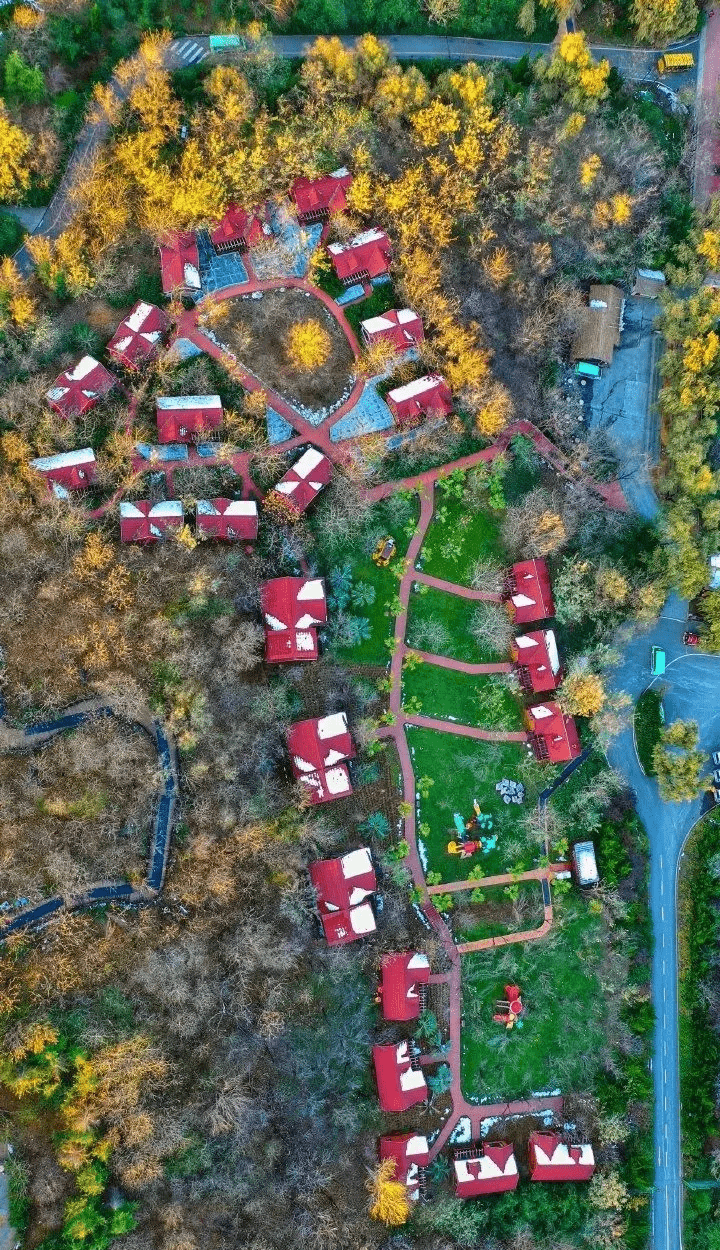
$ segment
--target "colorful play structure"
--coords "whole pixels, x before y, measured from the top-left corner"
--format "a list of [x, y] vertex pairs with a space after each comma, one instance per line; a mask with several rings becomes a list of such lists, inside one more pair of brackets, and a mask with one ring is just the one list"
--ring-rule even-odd
[[447, 854], [458, 855], [462, 858], [468, 858], [479, 851], [486, 854], [497, 846], [497, 833], [490, 836], [482, 836], [478, 839], [472, 839], [469, 834], [474, 830], [491, 830], [493, 826], [493, 821], [491, 817], [481, 811], [477, 800], [473, 800], [474, 816], [466, 822], [460, 813], [454, 813], [453, 819], [459, 840], [451, 840], [447, 845]]
[[493, 1017], [493, 1021], [502, 1024], [508, 1031], [516, 1026], [520, 1028], [523, 1024], [521, 1017], [524, 1009], [521, 997], [521, 989], [515, 985], [504, 985], [505, 998], [495, 1002], [496, 1011]]

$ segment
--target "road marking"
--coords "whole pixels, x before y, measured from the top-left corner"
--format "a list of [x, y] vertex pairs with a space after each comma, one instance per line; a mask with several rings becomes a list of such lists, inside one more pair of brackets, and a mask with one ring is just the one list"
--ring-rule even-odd
[[661, 918], [664, 923], [665, 918], [664, 906], [664, 904], [661, 908]]
[[666, 962], [664, 959], [662, 965], [663, 974], [667, 973], [666, 972]]
[[178, 54], [182, 55], [190, 46], [193, 40], [187, 39], [181, 42], [176, 40], [175, 49]]

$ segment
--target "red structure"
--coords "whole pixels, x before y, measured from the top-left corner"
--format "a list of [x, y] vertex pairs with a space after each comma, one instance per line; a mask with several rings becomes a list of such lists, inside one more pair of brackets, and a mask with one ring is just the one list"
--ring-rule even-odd
[[197, 499], [196, 510], [196, 531], [199, 538], [212, 538], [230, 541], [255, 541], [258, 531], [258, 516], [257, 503], [253, 500], [230, 500], [223, 497], [206, 500]]
[[116, 379], [105, 367], [92, 356], [85, 355], [73, 369], [60, 374], [46, 395], [49, 406], [62, 416], [67, 418], [80, 416], [94, 407], [100, 399], [111, 391], [116, 384]]
[[222, 426], [223, 418], [223, 408], [219, 395], [192, 395], [186, 396], [156, 397], [156, 412], [158, 432], [159, 443], [189, 443], [197, 440], [197, 437]]
[[429, 1145], [426, 1137], [408, 1132], [385, 1135], [379, 1139], [379, 1157], [381, 1162], [391, 1157], [396, 1161], [395, 1180], [406, 1185], [409, 1200], [418, 1200], [421, 1182], [425, 1179], [421, 1172], [429, 1165]]
[[351, 794], [352, 788], [349, 772], [345, 761], [355, 757], [355, 749], [348, 727], [346, 714], [342, 712], [320, 718], [306, 720], [292, 725], [285, 736], [291, 760], [291, 766], [295, 779], [301, 781], [312, 804], [327, 802]]
[[399, 425], [416, 426], [422, 418], [445, 417], [453, 411], [452, 394], [444, 378], [438, 375], [427, 375], [388, 392], [385, 399]]
[[526, 723], [530, 732], [533, 751], [539, 760], [557, 763], [570, 761], [582, 753], [575, 723], [572, 718], [564, 714], [557, 703], [549, 702], [530, 706], [525, 713]]
[[496, 1002], [497, 1011], [493, 1016], [493, 1022], [504, 1024], [506, 1028], [511, 1029], [523, 1011], [523, 1004], [521, 998], [521, 989], [516, 985], [504, 985], [505, 999]]
[[297, 517], [303, 514], [323, 487], [331, 481], [333, 469], [331, 461], [314, 447], [309, 447], [272, 490], [281, 496]]
[[595, 1169], [594, 1153], [591, 1144], [573, 1145], [565, 1142], [558, 1134], [536, 1132], [530, 1135], [528, 1147], [529, 1153], [530, 1180], [548, 1182], [559, 1181], [588, 1181], [592, 1176]]
[[233, 203], [229, 205], [221, 222], [210, 234], [211, 242], [217, 255], [235, 251], [244, 251], [262, 239], [264, 234], [262, 222], [255, 211], [246, 210]]
[[191, 294], [200, 291], [201, 285], [198, 248], [194, 234], [190, 232], [181, 233], [171, 232], [160, 245], [160, 262], [163, 294], [170, 295], [177, 291]]
[[374, 932], [377, 926], [371, 899], [377, 888], [377, 883], [369, 848], [361, 848], [338, 858], [314, 862], [309, 867], [310, 879], [315, 891], [317, 907], [324, 933], [329, 945], [343, 945]]
[[141, 366], [155, 357], [170, 326], [170, 321], [166, 313], [154, 305], [139, 301], [130, 314], [121, 322], [107, 347], [108, 355], [121, 365], [132, 371], [137, 371]]
[[347, 193], [353, 181], [352, 176], [346, 168], [342, 167], [329, 174], [318, 178], [298, 177], [293, 184], [290, 194], [296, 206], [299, 220], [303, 223], [309, 223], [326, 220], [331, 213], [344, 211], [347, 207]]
[[516, 637], [511, 647], [511, 653], [521, 685], [526, 692], [540, 693], [555, 690], [560, 683], [562, 675], [555, 635], [553, 630], [531, 632]]
[[533, 559], [516, 563], [512, 568], [506, 580], [505, 597], [512, 620], [519, 625], [542, 621], [554, 615], [554, 605], [549, 574], [545, 561], [541, 559]]
[[153, 505], [149, 500], [132, 501], [120, 501], [120, 536], [122, 542], [154, 543], [181, 529], [184, 522], [183, 504], [178, 500], [160, 502]]
[[411, 309], [390, 309], [384, 313], [361, 322], [362, 340], [369, 346], [380, 341], [389, 341], [397, 352], [403, 352], [421, 343], [425, 339], [422, 319]]
[[63, 496], [71, 490], [83, 489], [94, 482], [96, 475], [96, 460], [92, 447], [35, 459], [30, 462], [31, 467], [43, 476], [56, 494]]
[[265, 625], [266, 643], [266, 660], [271, 663], [293, 662], [315, 660], [318, 656], [318, 643], [316, 626], [327, 622], [327, 604], [323, 579], [297, 577], [281, 577], [268, 582], [261, 588], [261, 602]]
[[346, 285], [370, 280], [383, 275], [388, 272], [392, 254], [391, 246], [386, 234], [375, 227], [355, 237], [348, 244], [334, 243], [329, 245], [328, 249], [337, 277]]
[[391, 1112], [404, 1111], [415, 1105], [426, 1101], [428, 1094], [428, 1087], [418, 1058], [410, 1056], [408, 1040], [395, 1044], [373, 1046], [372, 1052], [381, 1110]]
[[381, 962], [381, 982], [378, 988], [378, 995], [382, 1004], [382, 1012], [384, 1020], [397, 1021], [408, 1021], [418, 1018], [425, 1004], [426, 988], [429, 983], [430, 969], [428, 957], [424, 954], [412, 952], [399, 952], [384, 955]]
[[487, 1143], [483, 1146], [477, 1145], [471, 1148], [458, 1150], [453, 1162], [455, 1189], [456, 1196], [464, 1199], [486, 1194], [503, 1192], [517, 1188], [519, 1177], [513, 1146], [507, 1143]]

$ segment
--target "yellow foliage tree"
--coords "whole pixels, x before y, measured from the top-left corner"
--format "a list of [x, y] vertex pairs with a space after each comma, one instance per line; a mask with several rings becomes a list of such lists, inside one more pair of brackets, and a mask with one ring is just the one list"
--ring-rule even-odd
[[580, 174], [580, 184], [584, 189], [590, 187], [596, 179], [602, 167], [602, 161], [598, 154], [592, 153], [581, 163]]
[[631, 12], [632, 21], [634, 22], [638, 39], [661, 47], [690, 33], [697, 27], [698, 9], [694, 0], [634, 0]]
[[410, 1211], [406, 1185], [395, 1179], [396, 1171], [396, 1160], [391, 1158], [381, 1161], [366, 1185], [372, 1197], [369, 1211], [371, 1218], [380, 1221], [389, 1226], [396, 1227], [407, 1222]]
[[29, 186], [30, 170], [27, 158], [32, 146], [32, 139], [12, 122], [4, 102], [0, 102], [0, 200], [11, 203]]
[[588, 670], [576, 669], [567, 676], [558, 692], [558, 700], [566, 713], [573, 716], [591, 717], [600, 712], [605, 705], [607, 698], [603, 682], [600, 676]]
[[601, 100], [607, 96], [610, 65], [606, 58], [596, 63], [581, 32], [567, 34], [562, 38], [549, 62], [539, 61], [535, 71], [541, 81], [547, 83], [571, 105], [575, 111], [581, 109], [586, 112], [596, 109]]
[[287, 355], [290, 362], [294, 367], [304, 372], [322, 367], [329, 357], [332, 345], [329, 333], [318, 320], [312, 319], [301, 322], [297, 322], [291, 326], [288, 334]]

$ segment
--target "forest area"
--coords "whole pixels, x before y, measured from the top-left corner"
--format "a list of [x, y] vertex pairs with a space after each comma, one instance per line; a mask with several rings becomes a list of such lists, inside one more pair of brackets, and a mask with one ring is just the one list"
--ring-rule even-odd
[[[74, 190], [71, 219], [57, 238], [28, 239], [35, 270], [25, 278], [7, 255], [0, 267], [0, 489], [3, 691], [9, 723], [24, 728], [90, 696], [112, 698], [117, 718], [75, 730], [36, 752], [0, 756], [3, 901], [38, 900], [120, 873], [141, 880], [159, 769], [142, 721], [160, 716], [180, 751], [181, 798], [165, 892], [156, 907], [98, 906], [6, 942], [0, 962], [0, 1127], [16, 1146], [8, 1170], [12, 1224], [34, 1250], [107, 1250], [193, 1250], [201, 1245], [355, 1250], [547, 1249], [646, 1245], [650, 1172], [648, 926], [643, 837], [618, 779], [593, 773], [551, 811], [558, 842], [580, 818], [593, 826], [606, 887], [584, 910], [589, 943], [607, 942], [607, 978], [592, 1007], [610, 1031], [600, 1060], [567, 1095], [576, 1124], [598, 1141], [601, 1169], [589, 1198], [529, 1185], [495, 1204], [450, 1199], [441, 1163], [430, 1180], [442, 1195], [395, 1232], [368, 1218], [380, 1118], [369, 1053], [380, 1020], [373, 999], [381, 955], [407, 946], [443, 970], [443, 949], [423, 924], [403, 866], [398, 758], [375, 739], [387, 716], [387, 652], [397, 608], [394, 579], [416, 524], [418, 497], [402, 491], [370, 505], [367, 489], [487, 447], [513, 418], [531, 419], [567, 456], [561, 481], [520, 437], [487, 469], [440, 486], [426, 567], [464, 579], [470, 572], [452, 521], [461, 508], [501, 562], [524, 551], [550, 560], [557, 602], [557, 632], [570, 666], [561, 698], [601, 746], [628, 714], [603, 688], [612, 635], [624, 620], [652, 621], [673, 578], [696, 590], [720, 524], [713, 456], [716, 291], [665, 308], [664, 394], [671, 571], [654, 526], [610, 512], [583, 479], [612, 479], [618, 467], [604, 440], [589, 435], [561, 380], [590, 279], [629, 284], [637, 265], [666, 265], [675, 285], [720, 263], [715, 219], [695, 225], [684, 190], [683, 137], [572, 34], [549, 57], [512, 66], [401, 67], [372, 33], [348, 52], [336, 38], [319, 39], [303, 65], [279, 62], [256, 19], [241, 60], [169, 74], [162, 66], [169, 35], [145, 34], [167, 19], [174, 31], [217, 24], [218, 14], [170, 12], [148, 0], [139, 13], [103, 3], [69, 12], [14, 7], [3, 44], [3, 201], [45, 202], [87, 108], [107, 137]], [[341, 243], [378, 224], [393, 241], [392, 284], [373, 312], [401, 300], [421, 313], [428, 334], [419, 359], [392, 372], [393, 384], [440, 369], [457, 397], [454, 415], [441, 427], [394, 451], [372, 436], [351, 445], [320, 505], [297, 525], [265, 508], [255, 548], [197, 543], [188, 526], [153, 548], [118, 544], [115, 492], [135, 501], [149, 490], [131, 449], [151, 437], [156, 395], [220, 394], [230, 443], [247, 453], [254, 481], [269, 487], [293, 459], [268, 447], [266, 398], [243, 387], [230, 360], [161, 358], [87, 415], [68, 422], [46, 406], [47, 385], [83, 351], [102, 355], [110, 332], [138, 298], [162, 302], [156, 246], [172, 231], [209, 228], [233, 200], [258, 204], [283, 194], [297, 176], [323, 174], [342, 164], [354, 170], [347, 211], [332, 219], [330, 238]], [[384, 872], [382, 925], [362, 947], [332, 952], [320, 941], [306, 865], [368, 842]], [[331, 612], [317, 665], [265, 665], [259, 589], [268, 578], [300, 574], [303, 564], [327, 580]], [[284, 734], [295, 720], [346, 711], [358, 746], [354, 794], [317, 811], [290, 778]], [[93, 446], [99, 467], [90, 506], [53, 497], [28, 467], [31, 457]], [[557, 10], [467, 13], [392, 12], [394, 29], [540, 30]], [[300, 3], [295, 10], [250, 12], [277, 29], [381, 29], [390, 16]], [[474, 636], [428, 601], [415, 618], [421, 643], [504, 639], [497, 614], [473, 619]], [[206, 493], [242, 490], [228, 464], [175, 471], [175, 486], [188, 508]], [[276, 344], [273, 366], [301, 368], [318, 343]], [[399, 549], [396, 566], [381, 576], [370, 556], [389, 532]], [[311, 260], [311, 280], [334, 298], [334, 278], [319, 249]], [[446, 1107], [439, 1082], [420, 1127], [435, 1130]], [[247, 350], [250, 313], [232, 313], [225, 324]], [[342, 368], [369, 377], [379, 364], [368, 351]], [[675, 13], [673, 34], [697, 21], [694, 5]], [[175, 328], [188, 310], [177, 296], [164, 305]], [[614, 21], [638, 28], [638, 12], [616, 5]], [[223, 311], [204, 321], [209, 332], [223, 333]]]

